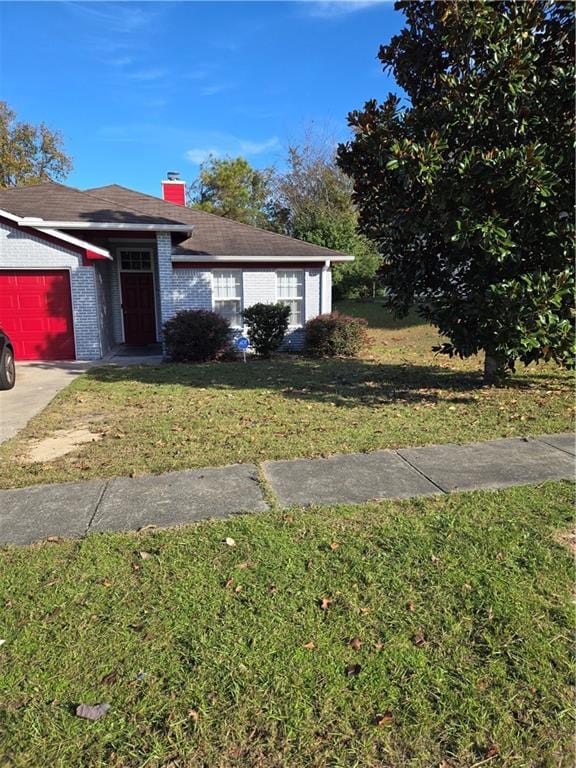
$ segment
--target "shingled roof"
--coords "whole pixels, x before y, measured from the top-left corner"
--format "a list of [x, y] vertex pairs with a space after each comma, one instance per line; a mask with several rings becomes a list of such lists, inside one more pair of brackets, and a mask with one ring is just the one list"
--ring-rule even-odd
[[249, 257], [314, 260], [350, 261], [350, 255], [241, 223], [222, 217], [176, 204], [114, 184], [82, 191], [78, 189], [53, 182], [21, 186], [0, 190], [0, 208], [17, 216], [39, 218], [47, 222], [54, 221], [129, 224], [150, 227], [154, 225], [190, 225], [192, 235], [172, 249], [175, 259], [194, 259], [210, 257]]
[[103, 199], [93, 194], [88, 194], [78, 189], [53, 182], [39, 184], [18, 186], [0, 190], [0, 209], [7, 211], [21, 217], [31, 217], [51, 221], [140, 224], [148, 226], [155, 224], [174, 224], [183, 223], [168, 212], [163, 215], [152, 216], [144, 211], [131, 208], [127, 205], [119, 205], [113, 201]]
[[138, 209], [152, 217], [162, 217], [173, 216], [183, 223], [190, 223], [194, 228], [191, 236], [174, 248], [173, 255], [192, 258], [201, 256], [282, 257], [339, 260], [351, 260], [350, 255], [255, 227], [212, 214], [178, 205], [117, 185], [111, 185], [85, 190], [90, 194], [112, 200], [122, 207], [127, 206]]

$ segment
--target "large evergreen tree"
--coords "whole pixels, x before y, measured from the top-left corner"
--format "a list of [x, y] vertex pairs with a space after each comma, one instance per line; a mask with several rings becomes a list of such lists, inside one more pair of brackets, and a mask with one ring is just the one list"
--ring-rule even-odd
[[241, 222], [269, 229], [270, 224], [267, 208], [270, 190], [271, 170], [255, 170], [244, 157], [228, 158], [220, 158], [212, 157], [201, 166], [198, 178], [188, 191], [191, 207]]
[[485, 377], [491, 381], [505, 374], [519, 360], [526, 364], [543, 359], [572, 365], [574, 350], [573, 306], [574, 186], [574, 4], [566, 2], [452, 0], [448, 2], [397, 2], [395, 7], [406, 15], [406, 27], [379, 51], [379, 59], [408, 97], [406, 102], [392, 94], [381, 104], [371, 101], [348, 117], [355, 138], [339, 148], [339, 165], [353, 178], [363, 231], [378, 243], [389, 264], [386, 274], [395, 308], [402, 315], [413, 303], [449, 340], [440, 351], [465, 357], [485, 351]]

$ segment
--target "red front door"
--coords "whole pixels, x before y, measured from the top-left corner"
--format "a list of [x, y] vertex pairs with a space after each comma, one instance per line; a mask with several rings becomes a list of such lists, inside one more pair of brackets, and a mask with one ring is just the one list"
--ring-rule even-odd
[[153, 276], [151, 272], [122, 272], [121, 276], [123, 316], [124, 320], [124, 335], [126, 344], [142, 345], [156, 343], [156, 330]]

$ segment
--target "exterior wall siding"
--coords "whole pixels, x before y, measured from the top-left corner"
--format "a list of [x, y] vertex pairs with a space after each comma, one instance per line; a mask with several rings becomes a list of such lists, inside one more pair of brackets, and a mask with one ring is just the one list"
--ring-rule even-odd
[[70, 273], [71, 290], [75, 340], [76, 358], [82, 360], [94, 360], [102, 357], [102, 349], [99, 319], [99, 305], [94, 266], [83, 266], [81, 255], [54, 243], [50, 243], [6, 224], [0, 223], [0, 269], [68, 269]]
[[[171, 293], [170, 302], [172, 314], [185, 309], [213, 309], [212, 292], [212, 269], [178, 268], [173, 269], [171, 280]], [[247, 308], [257, 303], [275, 303], [277, 299], [277, 289], [276, 268], [260, 268], [242, 269], [242, 300], [243, 308]], [[321, 279], [322, 269], [304, 269], [304, 322], [321, 313]], [[302, 348], [304, 340], [303, 328], [291, 328], [287, 334], [283, 344], [284, 349], [297, 350]], [[277, 269], [282, 269], [281, 263]]]

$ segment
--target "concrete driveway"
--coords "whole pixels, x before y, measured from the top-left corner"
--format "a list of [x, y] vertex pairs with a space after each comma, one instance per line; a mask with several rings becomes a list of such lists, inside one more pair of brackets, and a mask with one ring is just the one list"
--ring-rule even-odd
[[0, 391], [0, 443], [12, 437], [26, 425], [30, 419], [43, 409], [54, 397], [60, 391], [76, 378], [95, 364], [88, 362], [32, 362], [16, 364], [16, 385], [12, 390]]

